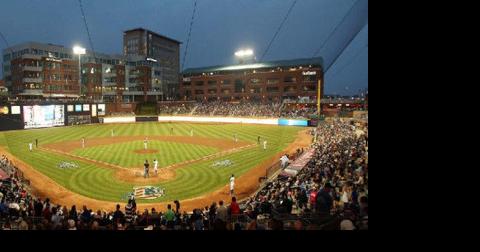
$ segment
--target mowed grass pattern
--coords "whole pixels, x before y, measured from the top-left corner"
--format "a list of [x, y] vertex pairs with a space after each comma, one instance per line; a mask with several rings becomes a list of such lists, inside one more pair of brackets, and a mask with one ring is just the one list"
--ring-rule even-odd
[[143, 140], [140, 141], [135, 141], [106, 145], [97, 146], [83, 149], [77, 149], [73, 151], [73, 154], [99, 161], [101, 161], [127, 168], [133, 167], [137, 168], [142, 167], [145, 160], [147, 160], [151, 163], [153, 169], [153, 160], [155, 159], [159, 161], [159, 167], [163, 167], [189, 160], [197, 159], [220, 151], [216, 148], [193, 144], [180, 143], [151, 140], [148, 143], [148, 150], [157, 150], [157, 153], [147, 154], [139, 154], [134, 152], [138, 150], [143, 150], [144, 147]]
[[[227, 184], [232, 173], [239, 177], [256, 165], [269, 158], [283, 149], [294, 140], [299, 130], [305, 129], [298, 127], [289, 127], [254, 125], [242, 125], [232, 124], [216, 125], [181, 123], [139, 123], [135, 124], [107, 125], [93, 125], [4, 132], [0, 133], [0, 144], [6, 147], [14, 155], [63, 186], [72, 191], [91, 198], [116, 202], [121, 201], [126, 194], [132, 191], [134, 184], [119, 181], [114, 178], [113, 170], [100, 167], [89, 163], [78, 161], [62, 155], [36, 150], [32, 152], [28, 152], [28, 143], [39, 138], [39, 145], [58, 142], [94, 138], [110, 137], [110, 133], [113, 128], [118, 136], [153, 136], [170, 135], [170, 128], [174, 127], [174, 135], [183, 136], [188, 136], [192, 128], [196, 136], [233, 141], [234, 134], [238, 135], [239, 140], [256, 143], [258, 135], [268, 141], [266, 152], [259, 146], [215, 158], [210, 160], [193, 163], [176, 170], [177, 177], [170, 181], [153, 184], [165, 189], [166, 196], [153, 200], [142, 200], [138, 202], [161, 202], [176, 199], [180, 200], [196, 197], [215, 190]], [[81, 168], [62, 170], [57, 167], [61, 161], [70, 161], [79, 164]], [[211, 165], [216, 161], [227, 159], [233, 161], [233, 165], [226, 168], [215, 168]], [[110, 155], [109, 151], [98, 151], [98, 155]], [[209, 148], [202, 145], [204, 152]]]

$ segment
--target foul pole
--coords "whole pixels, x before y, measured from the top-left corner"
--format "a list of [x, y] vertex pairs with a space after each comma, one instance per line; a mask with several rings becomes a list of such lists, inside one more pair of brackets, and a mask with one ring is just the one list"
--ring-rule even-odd
[[320, 79], [318, 80], [317, 89], [317, 107], [318, 119], [320, 119], [321, 111], [321, 89], [322, 79]]

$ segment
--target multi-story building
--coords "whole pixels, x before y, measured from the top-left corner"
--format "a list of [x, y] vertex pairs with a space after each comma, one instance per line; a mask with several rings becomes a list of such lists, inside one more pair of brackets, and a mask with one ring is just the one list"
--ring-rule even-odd
[[321, 97], [323, 94], [323, 65], [322, 58], [310, 58], [308, 59], [282, 60], [282, 61], [261, 62], [249, 64], [214, 66], [210, 67], [186, 69], [183, 73], [183, 82], [180, 87], [180, 93], [183, 100], [238, 100], [245, 99], [261, 101], [266, 101], [279, 100], [289, 98], [308, 97], [315, 100], [317, 96], [317, 86], [320, 80], [320, 85]]
[[154, 82], [158, 82], [158, 84], [164, 84], [165, 89], [163, 91], [167, 97], [176, 98], [179, 90], [179, 76], [180, 68], [179, 64], [180, 54], [180, 46], [181, 42], [142, 28], [129, 30], [124, 32], [124, 55], [129, 56], [142, 56], [150, 62], [156, 62], [161, 67], [157, 70], [157, 74], [152, 73], [152, 77], [156, 79]]
[[[179, 83], [178, 66], [179, 42], [157, 34], [146, 48], [154, 48], [151, 53], [125, 51], [125, 55], [111, 55], [87, 51], [85, 55], [81, 55], [81, 85], [79, 85], [79, 65], [78, 56], [73, 54], [73, 49], [58, 45], [29, 42], [17, 45], [3, 50], [3, 69], [6, 86], [11, 89], [13, 95], [25, 98], [39, 98], [43, 97], [56, 98], [77, 98], [82, 95], [92, 99], [110, 102], [117, 101], [154, 101], [178, 98]], [[176, 44], [175, 57], [162, 54], [156, 45], [162, 42], [159, 38], [166, 40], [169, 46]], [[148, 38], [153, 33], [146, 30]], [[129, 35], [131, 31], [126, 31], [125, 38]]]
[[73, 97], [79, 94], [78, 83], [78, 64], [74, 59], [74, 55], [72, 55], [72, 51], [64, 47], [50, 44], [42, 44], [29, 42], [8, 48], [3, 51], [3, 65], [4, 77], [6, 85], [14, 95], [35, 97], [39, 96], [52, 97], [60, 96], [67, 97]]

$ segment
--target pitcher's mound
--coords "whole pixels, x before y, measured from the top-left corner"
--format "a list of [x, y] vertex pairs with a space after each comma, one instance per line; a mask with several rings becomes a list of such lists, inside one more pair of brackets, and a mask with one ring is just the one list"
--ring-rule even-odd
[[135, 150], [134, 153], [141, 154], [150, 154], [157, 153], [160, 151], [153, 149], [146, 149], [148, 150], [143, 149], [141, 150]]

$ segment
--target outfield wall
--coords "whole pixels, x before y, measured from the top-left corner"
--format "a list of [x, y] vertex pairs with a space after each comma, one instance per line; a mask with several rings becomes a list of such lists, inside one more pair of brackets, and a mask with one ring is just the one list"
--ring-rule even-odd
[[159, 122], [197, 122], [220, 123], [236, 123], [255, 124], [278, 125], [278, 119], [263, 119], [247, 118], [225, 117], [199, 117], [177, 116], [159, 116], [158, 119]]
[[103, 123], [128, 123], [146, 121], [171, 122], [185, 122], [208, 123], [232, 123], [255, 124], [271, 125], [292, 126], [308, 126], [308, 120], [294, 120], [290, 119], [268, 118], [252, 118], [230, 117], [205, 117], [183, 116], [158, 116], [157, 120], [153, 119], [156, 117], [150, 117], [146, 118], [131, 116], [126, 116], [124, 117], [107, 117], [103, 118]]
[[134, 116], [130, 116], [126, 117], [104, 117], [103, 119], [103, 123], [135, 123], [136, 121], [136, 117]]

